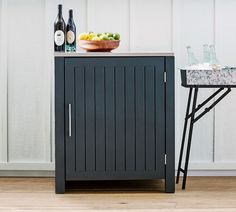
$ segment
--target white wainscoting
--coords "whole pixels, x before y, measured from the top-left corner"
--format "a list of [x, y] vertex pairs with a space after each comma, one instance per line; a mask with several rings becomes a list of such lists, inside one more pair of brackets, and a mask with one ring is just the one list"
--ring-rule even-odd
[[[236, 132], [235, 128], [236, 118], [236, 92], [234, 89], [231, 94], [225, 99], [224, 103], [219, 104], [215, 111], [215, 161], [218, 162], [231, 163], [236, 161], [236, 152], [235, 154], [236, 146]], [[215, 34], [216, 46], [218, 50], [218, 56], [223, 64], [231, 64], [236, 67], [236, 27], [232, 27], [231, 23], [235, 20], [236, 14], [234, 11], [236, 7], [236, 1], [232, 0], [223, 1], [219, 0], [216, 0], [216, 11], [215, 9], [216, 17], [215, 23], [216, 27]]]
[[7, 141], [7, 93], [7, 40], [7, 30], [6, 32], [7, 24], [7, 19], [6, 21], [7, 15], [7, 5], [6, 1], [0, 1], [0, 53], [0, 162], [7, 162], [7, 154], [8, 150]]
[[[54, 128], [54, 97], [53, 25], [57, 12], [57, 4], [62, 3], [64, 7], [64, 17], [66, 21], [68, 17], [67, 10], [73, 7], [78, 34], [85, 31], [116, 31], [121, 33], [122, 39], [120, 49], [138, 51], [174, 51], [176, 56], [176, 160], [178, 157], [187, 98], [187, 90], [181, 87], [179, 68], [186, 64], [186, 45], [191, 45], [198, 58], [202, 58], [202, 45], [206, 43], [215, 44], [219, 59], [223, 64], [236, 65], [236, 28], [233, 20], [236, 20], [236, 0], [132, 0], [55, 0], [51, 1], [45, 0], [0, 0], [0, 147], [0, 170], [15, 171], [53, 171], [55, 159]], [[193, 174], [207, 174], [215, 172], [217, 174], [234, 175], [236, 170], [236, 132], [234, 128], [236, 120], [236, 112], [234, 104], [236, 104], [236, 94], [234, 90], [229, 96], [195, 126], [193, 140], [190, 168]], [[200, 91], [200, 100], [211, 94], [213, 90]]]

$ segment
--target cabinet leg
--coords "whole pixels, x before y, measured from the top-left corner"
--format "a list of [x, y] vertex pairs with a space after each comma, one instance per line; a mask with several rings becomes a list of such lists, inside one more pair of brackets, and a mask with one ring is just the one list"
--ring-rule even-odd
[[64, 194], [65, 192], [65, 181], [63, 180], [59, 180], [61, 179], [56, 178], [55, 185], [56, 183], [55, 189], [56, 187], [56, 194]]
[[172, 178], [174, 179], [166, 178], [165, 183], [165, 192], [168, 193], [174, 193], [175, 191], [175, 178], [174, 177]]

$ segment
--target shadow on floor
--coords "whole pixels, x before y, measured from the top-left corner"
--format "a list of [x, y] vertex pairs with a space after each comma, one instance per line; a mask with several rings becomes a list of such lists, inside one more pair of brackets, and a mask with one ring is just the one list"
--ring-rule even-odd
[[67, 182], [66, 186], [67, 190], [66, 193], [95, 193], [93, 192], [100, 193], [128, 193], [126, 192], [133, 193], [152, 193], [154, 192], [161, 193], [165, 192], [165, 185], [164, 180], [131, 180], [133, 181], [128, 180], [130, 181], [77, 181]]

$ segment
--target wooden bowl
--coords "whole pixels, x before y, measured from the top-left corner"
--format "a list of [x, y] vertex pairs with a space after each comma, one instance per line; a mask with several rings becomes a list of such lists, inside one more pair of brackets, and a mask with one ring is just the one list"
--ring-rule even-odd
[[109, 52], [119, 47], [120, 41], [118, 40], [111, 41], [109, 40], [95, 41], [83, 40], [79, 40], [78, 43], [79, 47], [89, 52]]

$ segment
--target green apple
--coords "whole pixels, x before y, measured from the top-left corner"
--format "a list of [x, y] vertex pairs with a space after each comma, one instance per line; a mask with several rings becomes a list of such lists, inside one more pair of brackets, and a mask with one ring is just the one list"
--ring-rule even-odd
[[102, 40], [109, 40], [109, 37], [107, 35], [103, 34], [100, 36], [101, 41]]
[[113, 37], [113, 33], [107, 33], [105, 34], [109, 37]]
[[120, 34], [118, 33], [114, 33], [113, 36], [114, 39], [116, 40], [120, 40]]

